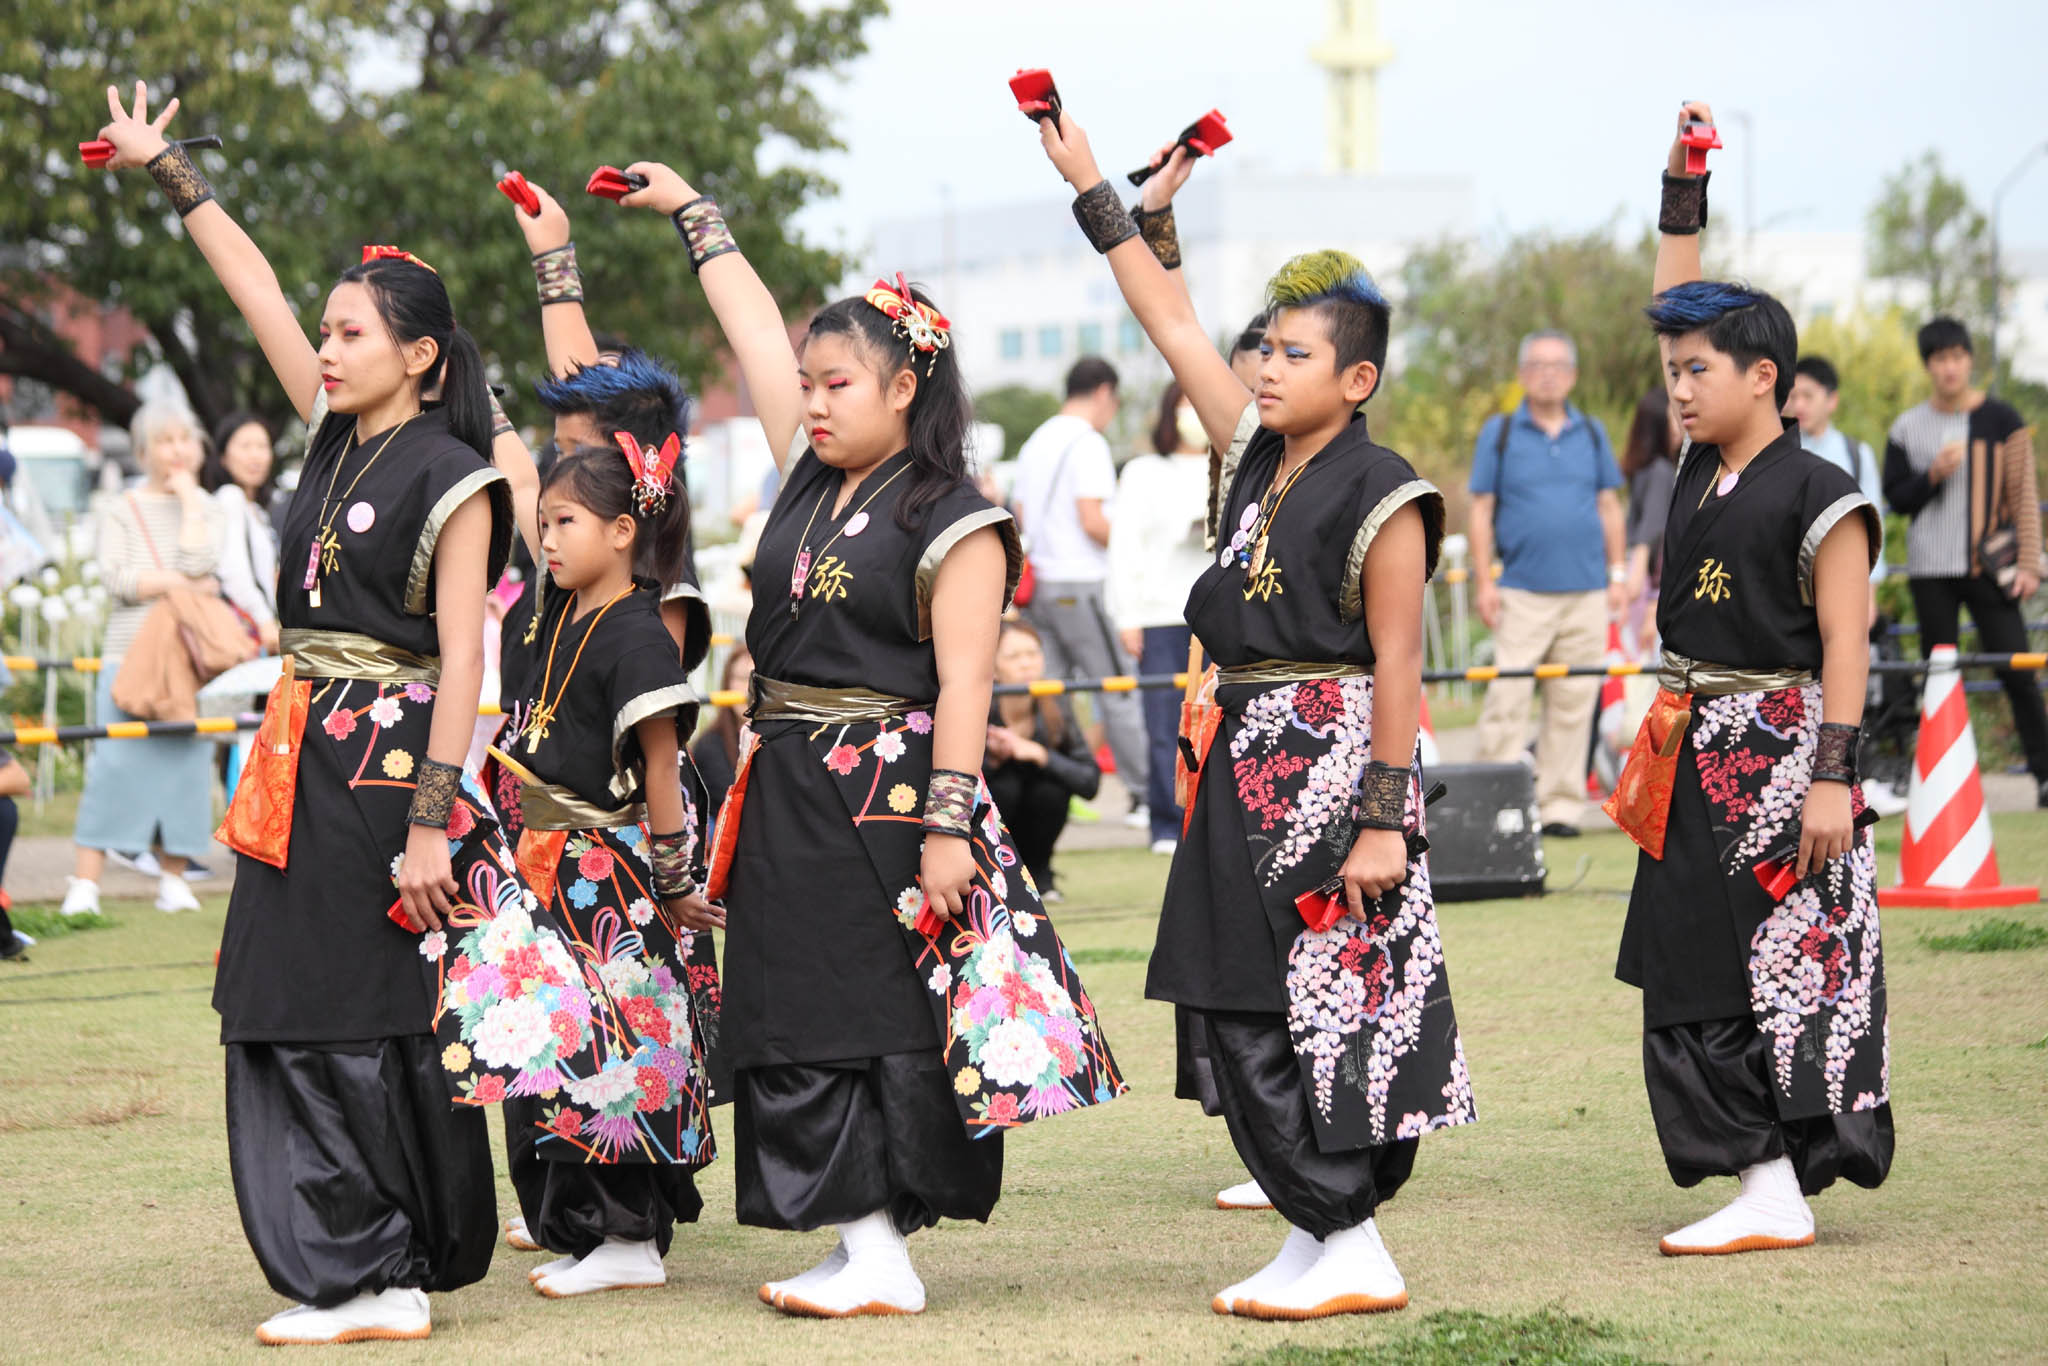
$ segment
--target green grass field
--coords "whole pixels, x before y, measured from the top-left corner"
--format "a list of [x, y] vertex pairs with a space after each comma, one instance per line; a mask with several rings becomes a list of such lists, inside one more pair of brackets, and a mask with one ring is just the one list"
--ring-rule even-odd
[[[435, 1338], [403, 1355], [487, 1359], [666, 1353], [779, 1363], [990, 1354], [1006, 1360], [1365, 1362], [2040, 1360], [2048, 1352], [2048, 949], [2006, 929], [1972, 939], [1997, 951], [1950, 951], [1928, 942], [1995, 919], [2048, 927], [2048, 910], [1886, 913], [1898, 1153], [1891, 1181], [1876, 1193], [1843, 1186], [1817, 1199], [1817, 1247], [1720, 1259], [1663, 1259], [1655, 1240], [1727, 1199], [1732, 1182], [1679, 1192], [1664, 1174], [1640, 1085], [1636, 995], [1610, 978], [1633, 855], [1619, 835], [1552, 845], [1553, 884], [1577, 889], [1538, 901], [1447, 906], [1440, 915], [1482, 1122], [1425, 1140], [1413, 1182], [1382, 1213], [1383, 1234], [1409, 1280], [1411, 1309], [1375, 1319], [1274, 1326], [1213, 1316], [1208, 1295], [1269, 1257], [1284, 1233], [1277, 1215], [1214, 1211], [1212, 1192], [1241, 1177], [1222, 1124], [1171, 1098], [1171, 1011], [1141, 998], [1164, 862], [1140, 851], [1067, 855], [1060, 923], [1084, 970], [1134, 1090], [1113, 1105], [1035, 1125], [1009, 1139], [1006, 1196], [989, 1228], [947, 1225], [913, 1243], [931, 1302], [922, 1319], [826, 1323], [785, 1320], [753, 1299], [754, 1286], [822, 1256], [827, 1238], [745, 1230], [733, 1224], [729, 1165], [709, 1170], [703, 1223], [678, 1235], [667, 1289], [552, 1303], [533, 1294], [522, 1274], [537, 1258], [503, 1251], [484, 1283], [436, 1300]], [[140, 903], [109, 906], [109, 927], [52, 936], [0, 977], [0, 1355], [8, 1360], [193, 1359], [253, 1352], [253, 1325], [277, 1308], [242, 1239], [224, 1162], [220, 1053], [207, 994], [222, 905], [167, 917]], [[2024, 813], [1996, 821], [2007, 880], [2048, 879], [2047, 818]]]

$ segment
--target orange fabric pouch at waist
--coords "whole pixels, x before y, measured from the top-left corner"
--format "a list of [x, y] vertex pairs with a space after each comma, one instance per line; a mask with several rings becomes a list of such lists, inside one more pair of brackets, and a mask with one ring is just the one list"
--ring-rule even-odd
[[560, 860], [569, 832], [560, 830], [539, 830], [529, 827], [523, 830], [515, 854], [515, 862], [528, 887], [544, 908], [551, 903], [557, 884]]
[[1601, 809], [1638, 845], [1653, 858], [1662, 859], [1679, 754], [1691, 716], [1691, 693], [1680, 695], [1661, 688], [1641, 724], [1615, 789]]
[[296, 679], [292, 658], [287, 655], [283, 672], [268, 696], [262, 720], [216, 839], [231, 849], [281, 869], [286, 866], [293, 814], [296, 781], [312, 689], [311, 682]]
[[727, 890], [752, 759], [761, 742], [752, 730], [744, 730], [734, 778], [721, 806], [717, 819], [704, 898], [714, 901], [722, 899]]

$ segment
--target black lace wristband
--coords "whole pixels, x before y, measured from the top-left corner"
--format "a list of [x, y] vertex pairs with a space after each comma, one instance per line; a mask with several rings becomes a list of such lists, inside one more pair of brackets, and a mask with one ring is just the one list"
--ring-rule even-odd
[[173, 142], [148, 162], [144, 167], [163, 191], [181, 218], [215, 197], [212, 189], [183, 146]]
[[683, 206], [672, 215], [672, 220], [689, 253], [693, 274], [700, 272], [705, 263], [718, 256], [739, 250], [716, 201], [708, 196], [700, 196]]
[[1368, 764], [1362, 776], [1353, 806], [1354, 824], [1362, 828], [1398, 831], [1405, 830], [1405, 815], [1410, 786], [1410, 771], [1406, 768], [1375, 760]]
[[650, 860], [652, 864], [652, 886], [657, 896], [664, 900], [685, 898], [701, 890], [691, 865], [694, 841], [688, 831], [679, 831], [671, 834], [650, 834]]
[[1659, 220], [1659, 232], [1671, 235], [1696, 235], [1706, 226], [1708, 219], [1707, 187], [1711, 172], [1704, 172], [1697, 177], [1675, 177], [1666, 172], [1663, 176]]
[[980, 783], [976, 775], [952, 770], [934, 769], [929, 783], [922, 820], [923, 829], [927, 832], [971, 838], [973, 815]]
[[1137, 235], [1139, 230], [1109, 182], [1105, 180], [1077, 196], [1072, 206], [1075, 218], [1092, 246], [1100, 253], [1106, 253], [1119, 244]]
[[1173, 209], [1170, 204], [1157, 211], [1146, 210], [1141, 206], [1131, 211], [1131, 217], [1138, 229], [1140, 236], [1162, 267], [1168, 270], [1180, 269], [1182, 258]]
[[544, 307], [551, 304], [569, 302], [581, 303], [585, 298], [573, 242], [533, 255], [531, 261], [536, 280], [539, 303]]
[[424, 758], [417, 769], [415, 793], [409, 808], [408, 819], [410, 824], [445, 830], [449, 823], [454, 804], [459, 793], [463, 771], [460, 766]]
[[1822, 723], [1818, 733], [1812, 773], [1813, 781], [1837, 782], [1853, 786], [1857, 782], [1856, 751], [1860, 736], [1860, 727], [1841, 723]]

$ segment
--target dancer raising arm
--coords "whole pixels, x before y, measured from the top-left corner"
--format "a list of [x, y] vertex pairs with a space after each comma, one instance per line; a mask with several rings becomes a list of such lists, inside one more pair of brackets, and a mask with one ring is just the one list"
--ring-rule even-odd
[[[1000, 614], [1022, 562], [1008, 514], [985, 503], [966, 478], [963, 447], [970, 411], [946, 318], [901, 280], [831, 304], [815, 315], [799, 361], [775, 301], [740, 251], [717, 206], [663, 164], [637, 163], [649, 186], [621, 201], [671, 215], [746, 381], [785, 484], [758, 545], [748, 643], [754, 659], [752, 728], [719, 827], [713, 886], [726, 882], [724, 1045], [735, 1068], [736, 1199], [740, 1222], [781, 1229], [836, 1228], [839, 1245], [810, 1273], [761, 1286], [761, 1297], [786, 1313], [822, 1317], [921, 1312], [926, 1300], [903, 1237], [944, 1217], [986, 1220], [999, 1196], [1003, 1131], [1026, 1120], [1104, 1101], [1123, 1089], [1089, 1003], [979, 779]], [[800, 423], [810, 449], [786, 458]]]
[[[519, 887], [511, 853], [460, 768], [478, 708], [484, 590], [504, 562], [513, 532], [510, 485], [533, 487], [532, 463], [491, 406], [480, 358], [432, 267], [393, 247], [368, 248], [327, 296], [318, 351], [307, 341], [267, 260], [217, 200], [185, 149], [166, 145], [163, 131], [178, 102], [152, 122], [140, 83], [130, 112], [110, 89], [112, 167], [147, 166], [251, 327], [291, 401], [312, 429], [303, 487], [280, 531], [288, 560], [277, 593], [282, 648], [296, 669], [272, 693], [257, 747], [223, 830], [240, 853], [212, 1000], [223, 1021], [229, 1160], [246, 1235], [273, 1289], [301, 1302], [258, 1327], [266, 1344], [428, 1336], [427, 1291], [453, 1289], [482, 1278], [495, 1244], [493, 1181], [482, 1105], [543, 1072], [561, 1082], [595, 1072], [588, 1001], [562, 938]], [[564, 1000], [560, 1031], [498, 1028], [488, 1008], [522, 994], [521, 978], [556, 982]]]
[[[1421, 794], [1416, 757], [1423, 592], [1443, 530], [1442, 498], [1398, 455], [1371, 442], [1360, 408], [1377, 388], [1387, 345], [1389, 307], [1358, 261], [1333, 250], [1293, 258], [1273, 278], [1255, 395], [1216, 351], [1185, 290], [1155, 256], [1101, 174], [1081, 128], [1068, 115], [1039, 121], [1043, 149], [1077, 193], [1076, 216], [1223, 456], [1222, 553], [1191, 590], [1186, 619], [1217, 666], [1221, 723], [1201, 771], [1186, 834], [1173, 861], [1146, 993], [1192, 1011], [1233, 1141], [1260, 1188], [1292, 1226], [1282, 1250], [1265, 1268], [1213, 1296], [1215, 1311], [1284, 1320], [1403, 1307], [1406, 1286], [1380, 1238], [1373, 1215], [1408, 1177], [1422, 1131], [1471, 1121], [1473, 1113], [1421, 848]], [[1321, 930], [1304, 923], [1322, 892], [1345, 912]]]
[[[1796, 326], [1779, 300], [1740, 284], [1700, 279], [1699, 231], [1705, 226], [1707, 177], [1685, 175], [1682, 142], [1673, 139], [1663, 186], [1654, 298], [1647, 310], [1686, 435], [1665, 533], [1657, 622], [1664, 650], [1659, 692], [1606, 809], [1642, 848], [1619, 953], [1616, 976], [1642, 990], [1644, 1080], [1670, 1176], [1684, 1188], [1711, 1176], [1738, 1176], [1741, 1192], [1729, 1206], [1662, 1239], [1666, 1255], [1729, 1253], [1812, 1244], [1815, 1221], [1804, 1199], [1842, 1176], [1869, 1187], [1885, 1179], [1894, 1146], [1887, 1086], [1886, 1002], [1870, 833], [1854, 766], [1867, 672], [1867, 577], [1882, 543], [1877, 512], [1847, 473], [1802, 449], [1796, 424], [1782, 419], [1797, 353]], [[1687, 103], [1677, 122], [1712, 121], [1707, 105]]]

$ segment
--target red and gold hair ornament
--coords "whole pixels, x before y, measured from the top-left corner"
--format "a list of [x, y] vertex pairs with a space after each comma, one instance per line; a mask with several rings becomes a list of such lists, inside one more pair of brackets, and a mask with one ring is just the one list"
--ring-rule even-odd
[[633, 502], [642, 517], [653, 517], [666, 509], [681, 454], [681, 443], [678, 434], [670, 433], [658, 449], [642, 446], [630, 432], [618, 431], [613, 436], [634, 474]]
[[365, 245], [362, 249], [362, 264], [369, 264], [373, 261], [391, 259], [406, 261], [438, 275], [439, 271], [417, 256], [394, 245]]
[[928, 354], [928, 375], [939, 353], [950, 345], [950, 322], [932, 306], [916, 300], [902, 273], [898, 271], [894, 285], [879, 279], [865, 294], [866, 301], [895, 321], [894, 332], [908, 342], [913, 349]]

